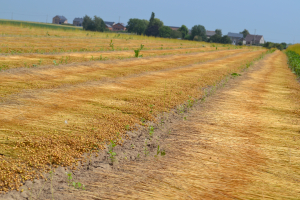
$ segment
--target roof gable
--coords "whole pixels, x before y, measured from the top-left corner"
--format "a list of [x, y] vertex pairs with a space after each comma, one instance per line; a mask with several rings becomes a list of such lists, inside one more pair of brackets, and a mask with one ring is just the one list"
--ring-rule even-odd
[[83, 18], [76, 18], [72, 21], [83, 22]]
[[250, 42], [255, 40], [256, 41], [260, 41], [263, 36], [261, 35], [254, 35], [248, 34], [245, 38], [246, 42]]
[[114, 22], [112, 22], [104, 21], [105, 24], [112, 26], [116, 23]]
[[214, 31], [206, 31], [206, 36], [210, 36], [208, 37], [215, 35], [217, 33]]
[[237, 33], [228, 32], [228, 35], [226, 36], [230, 37], [243, 38], [243, 34]]
[[58, 15], [55, 17], [59, 17], [60, 20], [67, 20], [66, 17], [65, 17], [61, 15]]

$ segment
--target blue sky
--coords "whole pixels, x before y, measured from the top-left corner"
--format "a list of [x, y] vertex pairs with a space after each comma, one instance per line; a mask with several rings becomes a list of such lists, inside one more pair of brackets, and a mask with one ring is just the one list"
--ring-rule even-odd
[[208, 30], [222, 29], [223, 34], [230, 32], [239, 32], [246, 28], [253, 35], [256, 28], [256, 34], [264, 35], [265, 40], [275, 42], [300, 43], [300, 0], [253, 0], [249, 1], [241, 0], [161, 0], [84, 0], [11, 0], [7, 1], [1, 0], [0, 14], [0, 18], [5, 19], [11, 19], [13, 12], [13, 19], [18, 20], [46, 22], [48, 14], [48, 22], [52, 22], [52, 18], [56, 15], [64, 15], [71, 24], [75, 17], [81, 17], [86, 14], [90, 16], [96, 15], [107, 21], [113, 21], [118, 22], [120, 17], [120, 21], [126, 24], [129, 18], [149, 19], [152, 11], [155, 12], [155, 16], [163, 21], [165, 25], [174, 26], [180, 26], [184, 24], [189, 28], [198, 24], [203, 25]]

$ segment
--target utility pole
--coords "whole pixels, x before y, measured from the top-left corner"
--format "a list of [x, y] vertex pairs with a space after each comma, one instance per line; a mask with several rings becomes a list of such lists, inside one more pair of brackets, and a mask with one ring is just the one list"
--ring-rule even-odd
[[13, 11], [12, 13], [11, 20], [13, 20]]
[[119, 17], [119, 24], [120, 22], [120, 15]]

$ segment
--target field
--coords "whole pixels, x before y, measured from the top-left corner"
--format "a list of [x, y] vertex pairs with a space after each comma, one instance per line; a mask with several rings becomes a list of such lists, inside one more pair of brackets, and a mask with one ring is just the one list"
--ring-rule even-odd
[[296, 45], [289, 46], [287, 49], [286, 54], [287, 54], [290, 67], [294, 73], [298, 75], [299, 77], [300, 75], [300, 44], [294, 44]]
[[[108, 33], [97, 33], [78, 30], [32, 26], [28, 24], [0, 23], [1, 28], [0, 65], [1, 69], [0, 76], [0, 187], [3, 192], [18, 190], [27, 180], [47, 179], [46, 174], [54, 168], [61, 166], [77, 171], [77, 161], [85, 161], [82, 156], [85, 153], [96, 155], [102, 152], [110, 141], [115, 141], [119, 145], [130, 138], [127, 133], [136, 130], [138, 126], [148, 127], [147, 122], [158, 123], [155, 118], [162, 113], [169, 113], [182, 105], [190, 105], [206, 96], [207, 88], [215, 87], [224, 80], [240, 75], [241, 71], [250, 68], [270, 54], [275, 58], [281, 58], [277, 61], [280, 67], [285, 60], [284, 54], [258, 47], [239, 47], [228, 45], [131, 35]], [[286, 87], [293, 87], [298, 96], [298, 91], [296, 85], [286, 83]], [[137, 58], [133, 50], [138, 49], [144, 45]], [[289, 74], [285, 69], [284, 73]]]

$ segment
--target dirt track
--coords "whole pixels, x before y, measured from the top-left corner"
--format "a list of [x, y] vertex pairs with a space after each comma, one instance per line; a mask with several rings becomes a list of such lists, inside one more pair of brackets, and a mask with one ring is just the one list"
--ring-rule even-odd
[[[87, 190], [58, 191], [54, 192], [61, 198], [81, 199], [231, 199], [300, 199], [300, 152], [299, 147], [300, 141], [300, 86], [295, 77], [287, 67], [285, 54], [277, 51], [256, 64], [240, 76], [231, 81], [223, 88], [217, 91], [213, 96], [206, 98], [205, 102], [197, 105], [186, 116], [186, 121], [181, 118], [174, 119], [168, 130], [172, 130], [170, 136], [164, 141], [166, 148], [166, 156], [148, 159], [144, 162], [128, 162], [119, 166], [119, 170], [106, 170], [102, 168], [96, 168], [86, 177], [82, 177], [81, 182], [87, 185]], [[47, 198], [51, 199], [49, 194]]]
[[300, 123], [299, 116], [300, 86], [293, 75], [287, 67], [285, 55], [280, 52], [275, 52], [256, 65], [250, 70], [211, 97], [203, 104], [198, 106], [191, 112], [186, 121], [182, 121], [175, 124], [171, 137], [165, 142], [170, 145], [165, 158], [148, 161], [144, 163], [131, 163], [123, 167], [124, 172], [104, 173], [100, 171], [95, 171], [93, 180], [100, 180], [89, 184], [90, 188], [86, 192], [74, 192], [79, 199], [120, 199], [124, 198], [133, 199], [232, 199], [236, 198], [249, 199], [296, 199], [300, 197], [299, 144]]

